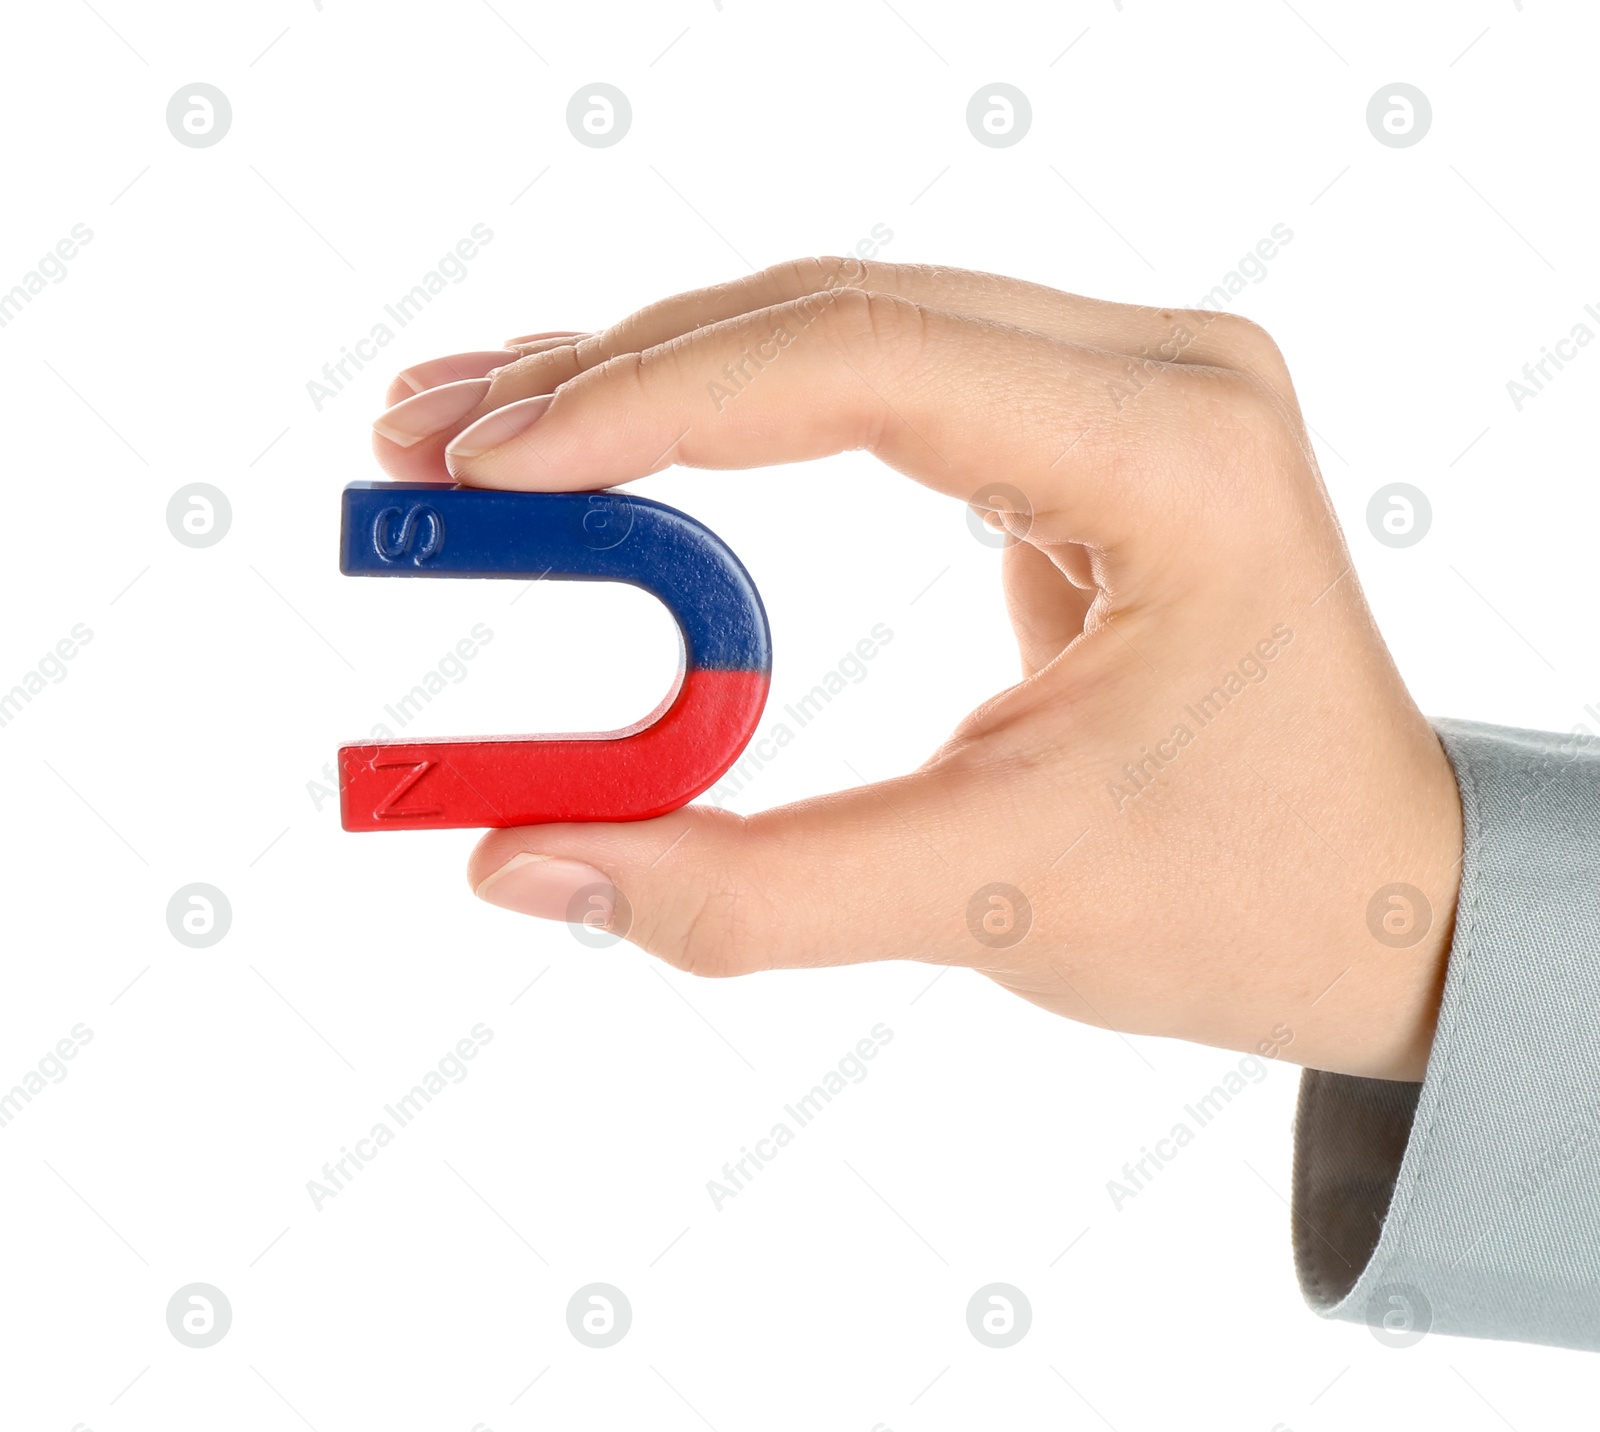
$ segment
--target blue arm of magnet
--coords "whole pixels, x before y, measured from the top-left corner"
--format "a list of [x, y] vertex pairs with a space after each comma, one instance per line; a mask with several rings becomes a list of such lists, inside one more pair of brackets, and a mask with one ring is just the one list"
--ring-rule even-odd
[[669, 608], [683, 633], [688, 669], [771, 672], [770, 634], [764, 607], [751, 577], [731, 549], [706, 526], [671, 506], [622, 492], [534, 493], [430, 484], [361, 481], [344, 488], [340, 570], [347, 575], [617, 581], [651, 591]]

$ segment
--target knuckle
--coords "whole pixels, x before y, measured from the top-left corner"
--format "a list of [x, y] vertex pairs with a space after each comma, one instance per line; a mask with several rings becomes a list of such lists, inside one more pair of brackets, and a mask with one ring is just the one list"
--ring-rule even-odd
[[769, 288], [782, 292], [813, 294], [841, 289], [862, 287], [867, 281], [868, 265], [858, 258], [829, 255], [793, 259], [773, 266], [750, 281], [759, 289]]
[[1292, 435], [1294, 427], [1283, 399], [1270, 382], [1256, 372], [1243, 372], [1229, 382], [1229, 403], [1239, 425], [1245, 432], [1262, 439], [1286, 438]]
[[829, 288], [829, 276], [835, 272], [840, 261], [828, 256], [794, 258], [775, 265], [748, 281], [755, 290], [806, 294]]
[[[816, 298], [827, 303], [817, 324], [822, 343], [848, 368], [858, 389], [852, 411], [856, 431], [852, 445], [879, 454], [889, 440], [892, 409], [881, 397], [882, 389], [901, 386], [923, 367], [927, 328], [925, 312], [914, 302], [892, 294], [862, 289], [841, 289]], [[811, 299], [799, 306], [802, 323], [817, 320], [804, 318]]]
[[1265, 328], [1249, 319], [1239, 319], [1237, 341], [1247, 356], [1254, 359], [1262, 368], [1272, 372], [1287, 372], [1287, 367], [1280, 348]]
[[679, 294], [657, 300], [635, 311], [603, 329], [580, 340], [576, 346], [576, 353], [585, 368], [597, 366], [617, 356], [647, 348], [662, 335], [675, 333], [692, 326], [687, 303], [690, 296]]
[[878, 358], [893, 356], [898, 362], [915, 363], [926, 338], [927, 321], [925, 312], [918, 304], [894, 294], [870, 289], [845, 289], [832, 294], [827, 316], [830, 337], [848, 350], [866, 350]]
[[[727, 978], [769, 966], [780, 922], [774, 919], [758, 878], [743, 877], [714, 855], [701, 854], [676, 878], [662, 883], [658, 897], [646, 903], [651, 912], [649, 923], [636, 932], [638, 944], [682, 971], [703, 978]], [[716, 842], [742, 844], [749, 828], [749, 817], [718, 809], [712, 819]]]
[[491, 393], [497, 404], [552, 390], [583, 372], [589, 366], [579, 357], [576, 345], [563, 347], [526, 355], [504, 366], [491, 381]]
[[579, 373], [564, 386], [579, 393], [595, 388], [607, 389], [617, 385], [626, 388], [634, 398], [642, 400], [648, 396], [646, 369], [646, 353], [638, 351], [628, 351], [603, 360]]
[[748, 902], [737, 887], [722, 887], [707, 891], [687, 913], [681, 913], [671, 938], [657, 943], [647, 942], [647, 948], [654, 949], [678, 969], [701, 978], [728, 978], [749, 972], [759, 966]]
[[1289, 385], [1288, 368], [1278, 345], [1265, 328], [1252, 320], [1237, 314], [1221, 314], [1213, 318], [1212, 327], [1218, 344], [1237, 365], [1256, 375], [1263, 381], [1285, 388]]
[[[1212, 436], [1213, 444], [1234, 458], [1245, 451], [1255, 458], [1298, 454], [1303, 450], [1298, 421], [1282, 394], [1273, 384], [1253, 370], [1210, 370], [1199, 383], [1190, 383], [1190, 392], [1198, 408], [1192, 415], [1200, 430]], [[1254, 470], [1248, 463], [1244, 470]]]

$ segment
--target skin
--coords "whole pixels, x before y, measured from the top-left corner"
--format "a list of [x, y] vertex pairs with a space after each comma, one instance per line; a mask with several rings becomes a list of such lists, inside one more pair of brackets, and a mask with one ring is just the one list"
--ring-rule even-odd
[[[1231, 315], [1108, 304], [989, 274], [823, 258], [802, 260], [652, 305], [600, 333], [540, 335], [515, 343], [470, 412], [404, 447], [375, 432], [377, 459], [393, 477], [538, 491], [598, 489], [669, 467], [758, 468], [864, 447], [905, 476], [981, 509], [1016, 539], [1003, 553], [1004, 582], [1023, 678], [980, 706], [915, 773], [750, 816], [696, 807], [632, 825], [574, 824], [491, 831], [472, 853], [468, 879], [491, 900], [499, 871], [521, 853], [611, 884], [632, 908], [630, 940], [679, 968], [705, 976], [893, 958], [970, 967], [1056, 1014], [1122, 1031], [1175, 1037], [1369, 1077], [1420, 1080], [1432, 1040], [1458, 888], [1463, 836], [1457, 782], [1435, 735], [1409, 695], [1365, 603], [1310, 446], [1283, 356], [1261, 328]], [[782, 353], [717, 412], [706, 386], [757, 346]], [[1400, 881], [1422, 892], [1429, 906], [1381, 906], [1411, 944], [1380, 940], [1368, 911], [1376, 891]], [[1032, 918], [1017, 904], [972, 899], [995, 881], [1024, 892]], [[1019, 508], [980, 496], [998, 480], [1024, 496]], [[449, 380], [448, 363], [435, 359], [424, 387]]]

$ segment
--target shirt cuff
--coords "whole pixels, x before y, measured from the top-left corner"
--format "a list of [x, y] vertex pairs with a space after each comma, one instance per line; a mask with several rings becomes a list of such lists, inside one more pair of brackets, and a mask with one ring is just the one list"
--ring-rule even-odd
[[1460, 783], [1465, 838], [1460, 894], [1437, 1031], [1422, 1085], [1305, 1071], [1296, 1122], [1293, 1211], [1295, 1261], [1305, 1299], [1321, 1315], [1368, 1323], [1380, 1341], [1403, 1347], [1432, 1331], [1600, 1350], [1600, 741], [1580, 727], [1568, 736], [1443, 719], [1434, 723]]

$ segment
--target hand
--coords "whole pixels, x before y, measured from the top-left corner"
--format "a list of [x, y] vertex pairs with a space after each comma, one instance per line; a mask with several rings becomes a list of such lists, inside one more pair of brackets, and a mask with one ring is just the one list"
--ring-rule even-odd
[[[1444, 753], [1396, 670], [1360, 593], [1278, 349], [1258, 327], [1229, 315], [1108, 304], [986, 274], [821, 258], [656, 303], [600, 334], [539, 335], [502, 351], [437, 360], [398, 380], [374, 439], [380, 463], [395, 476], [534, 490], [594, 489], [678, 465], [753, 468], [864, 447], [904, 474], [958, 500], [978, 499], [1013, 536], [1002, 570], [1024, 678], [980, 707], [916, 773], [749, 817], [698, 807], [639, 824], [546, 826], [490, 832], [470, 857], [472, 887], [493, 904], [561, 920], [576, 889], [603, 882], [632, 905], [631, 940], [680, 968], [709, 976], [887, 958], [964, 965], [1056, 1013], [1125, 1031], [1179, 1037], [1372, 1077], [1420, 1079], [1430, 1046], [1455, 908], [1462, 837], [1458, 789]], [[734, 401], [712, 412], [706, 382], [756, 354], [782, 351]], [[1021, 503], [984, 500], [999, 482], [1021, 493]]]

